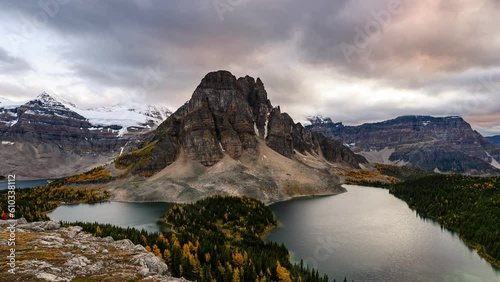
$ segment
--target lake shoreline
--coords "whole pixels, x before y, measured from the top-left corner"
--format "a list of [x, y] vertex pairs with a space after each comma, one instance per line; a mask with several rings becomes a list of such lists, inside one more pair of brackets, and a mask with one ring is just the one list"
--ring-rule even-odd
[[431, 220], [435, 223], [439, 224], [440, 227], [444, 228], [450, 232], [456, 233], [462, 242], [466, 245], [470, 247], [475, 250], [478, 255], [489, 263], [494, 267], [500, 271], [500, 260], [497, 260], [488, 254], [484, 250], [484, 246], [467, 240], [463, 237], [459, 231], [449, 227], [443, 224], [436, 218], [429, 215], [424, 214], [409, 206], [407, 202], [400, 198], [393, 195], [394, 194], [388, 193], [391, 195], [407, 204], [409, 209], [416, 212], [420, 216], [427, 219]]
[[341, 197], [319, 198], [303, 201], [291, 201], [271, 206], [274, 214], [280, 225], [269, 234], [265, 239], [279, 244], [283, 243], [293, 255], [289, 258], [293, 263], [302, 259], [312, 267], [318, 268], [320, 272], [326, 272], [331, 279], [343, 279], [344, 275], [356, 281], [441, 281], [452, 279], [459, 281], [497, 281], [500, 277], [500, 271], [457, 235], [434, 220], [425, 220], [408, 207], [407, 203], [391, 194], [387, 189], [355, 185], [343, 185], [349, 191]]
[[[332, 192], [328, 193], [313, 194], [307, 195], [309, 194], [295, 196], [287, 198], [280, 200], [268, 202], [265, 202], [260, 199], [256, 198], [258, 200], [262, 202], [267, 206], [269, 206], [278, 203], [290, 201], [294, 200], [309, 199], [319, 198], [333, 196], [342, 194], [347, 192], [347, 190], [345, 191]], [[152, 201], [145, 200], [147, 201], [124, 200], [125, 199], [116, 200], [111, 196], [110, 202], [125, 203], [159, 203], [182, 204], [187, 204], [196, 202], [198, 200], [188, 201], [158, 201], [150, 200]], [[213, 195], [219, 195], [218, 193]], [[244, 195], [238, 195], [241, 196], [246, 196]], [[211, 196], [206, 196], [209, 197]]]
[[394, 195], [390, 193], [390, 189], [382, 187], [371, 186], [367, 186], [362, 184], [345, 184], [352, 186], [358, 186], [362, 187], [380, 189], [389, 190], [389, 194], [398, 199], [406, 203], [409, 209], [416, 212], [420, 216], [433, 221], [435, 223], [439, 224], [440, 227], [444, 228], [449, 231], [458, 234], [458, 236], [463, 243], [468, 246], [475, 250], [478, 255], [489, 263], [494, 267], [500, 271], [500, 260], [497, 260], [485, 252], [483, 246], [479, 244], [465, 240], [458, 230], [453, 229], [443, 224], [437, 220], [437, 218], [422, 213], [410, 206], [408, 204], [405, 200]]

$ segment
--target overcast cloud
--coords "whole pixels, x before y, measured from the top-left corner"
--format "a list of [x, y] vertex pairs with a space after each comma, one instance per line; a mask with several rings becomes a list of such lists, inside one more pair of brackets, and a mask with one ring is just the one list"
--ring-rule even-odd
[[238, 76], [262, 77], [274, 105], [279, 105], [296, 120], [304, 121], [306, 116], [320, 114], [349, 125], [382, 120], [410, 114], [457, 115], [463, 116], [485, 135], [500, 134], [500, 16], [500, 3], [494, 0], [416, 1], [403, 0], [341, 1], [324, 0], [302, 1], [280, 0], [175, 0], [161, 1], [27, 0], [23, 1], [1, 1], [0, 10], [0, 96], [20, 100], [29, 99], [44, 91], [51, 92], [70, 100], [82, 108], [128, 102], [165, 104], [174, 110], [188, 100], [203, 76], [210, 71], [225, 69]]

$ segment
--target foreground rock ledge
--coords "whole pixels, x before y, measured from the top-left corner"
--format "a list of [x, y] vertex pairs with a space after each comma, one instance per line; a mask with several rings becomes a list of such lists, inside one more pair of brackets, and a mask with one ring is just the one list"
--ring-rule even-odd
[[[170, 276], [167, 265], [160, 259], [140, 245], [135, 245], [128, 239], [116, 241], [111, 237], [101, 238], [95, 237], [90, 234], [83, 232], [81, 227], [77, 226], [62, 228], [58, 222], [51, 221], [27, 223], [23, 218], [17, 221], [16, 238], [16, 274], [7, 273], [8, 267], [5, 262], [0, 265], [0, 281], [70, 281], [76, 278], [83, 278], [90, 281], [126, 281], [135, 279], [141, 281], [188, 281], [184, 279], [174, 278]], [[10, 234], [8, 228], [11, 221], [0, 221], [0, 254], [8, 254], [10, 248], [7, 239]]]

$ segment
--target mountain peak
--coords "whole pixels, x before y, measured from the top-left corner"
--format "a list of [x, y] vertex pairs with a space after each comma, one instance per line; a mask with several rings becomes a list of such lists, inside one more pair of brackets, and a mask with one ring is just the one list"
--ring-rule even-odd
[[44, 104], [51, 106], [55, 106], [53, 105], [60, 106], [64, 106], [68, 105], [73, 107], [77, 107], [74, 104], [56, 95], [52, 94], [50, 94], [44, 91], [35, 98], [35, 100], [37, 100]]
[[320, 115], [316, 115], [318, 116], [308, 116], [307, 119], [312, 125], [327, 124], [332, 124], [334, 123], [331, 118], [327, 117], [324, 117]]
[[293, 159], [295, 152], [319, 156], [323, 155], [328, 162], [342, 162], [357, 167], [360, 162], [352, 152], [345, 151], [341, 144], [331, 144], [320, 137], [303, 130], [302, 125], [296, 124], [288, 114], [281, 112], [279, 106], [273, 108], [271, 103], [267, 97], [267, 93], [261, 80], [246, 76], [238, 79], [228, 71], [215, 71], [207, 74], [194, 92], [191, 99], [160, 126], [153, 139], [156, 143], [154, 151], [156, 158], [152, 158], [146, 162], [142, 161], [137, 162], [134, 168], [135, 173], [151, 175], [176, 161], [182, 151], [189, 159], [208, 167], [215, 165], [227, 155], [234, 160], [245, 160], [255, 158], [262, 142], [270, 149], [288, 159]]
[[[120, 156], [115, 161], [115, 166], [133, 175], [148, 177], [155, 183], [170, 185], [170, 179], [176, 179], [177, 192], [163, 194], [173, 200], [178, 200], [188, 195], [191, 199], [213, 193], [248, 194], [268, 202], [284, 199], [297, 194], [324, 194], [334, 192], [338, 184], [338, 178], [327, 169], [337, 164], [343, 167], [360, 168], [360, 163], [367, 163], [363, 157], [356, 155], [341, 143], [328, 139], [324, 135], [308, 132], [300, 123], [296, 123], [288, 114], [282, 113], [279, 107], [273, 107], [261, 80], [246, 76], [237, 78], [227, 71], [216, 71], [206, 75], [194, 92], [190, 100], [175, 112], [159, 126], [150, 142], [143, 148]], [[296, 190], [290, 187], [301, 187]], [[208, 187], [200, 189], [195, 187]]]
[[206, 75], [202, 80], [199, 87], [203, 88], [224, 89], [234, 89], [237, 85], [237, 80], [235, 76], [231, 72], [223, 70], [218, 70], [220, 71], [211, 72]]
[[57, 99], [56, 98], [52, 96], [48, 93], [44, 91], [35, 98], [36, 99], [40, 101], [49, 101], [54, 102], [52, 101], [57, 101]]

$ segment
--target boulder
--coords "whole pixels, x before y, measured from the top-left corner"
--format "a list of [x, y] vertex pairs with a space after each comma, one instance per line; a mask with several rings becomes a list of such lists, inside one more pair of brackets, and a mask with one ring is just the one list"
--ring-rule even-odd
[[150, 252], [145, 252], [147, 253], [142, 253], [134, 256], [131, 260], [132, 263], [137, 265], [141, 267], [140, 272], [143, 277], [147, 277], [147, 276], [156, 274], [163, 275], [168, 274], [168, 268], [166, 264], [159, 258]]

